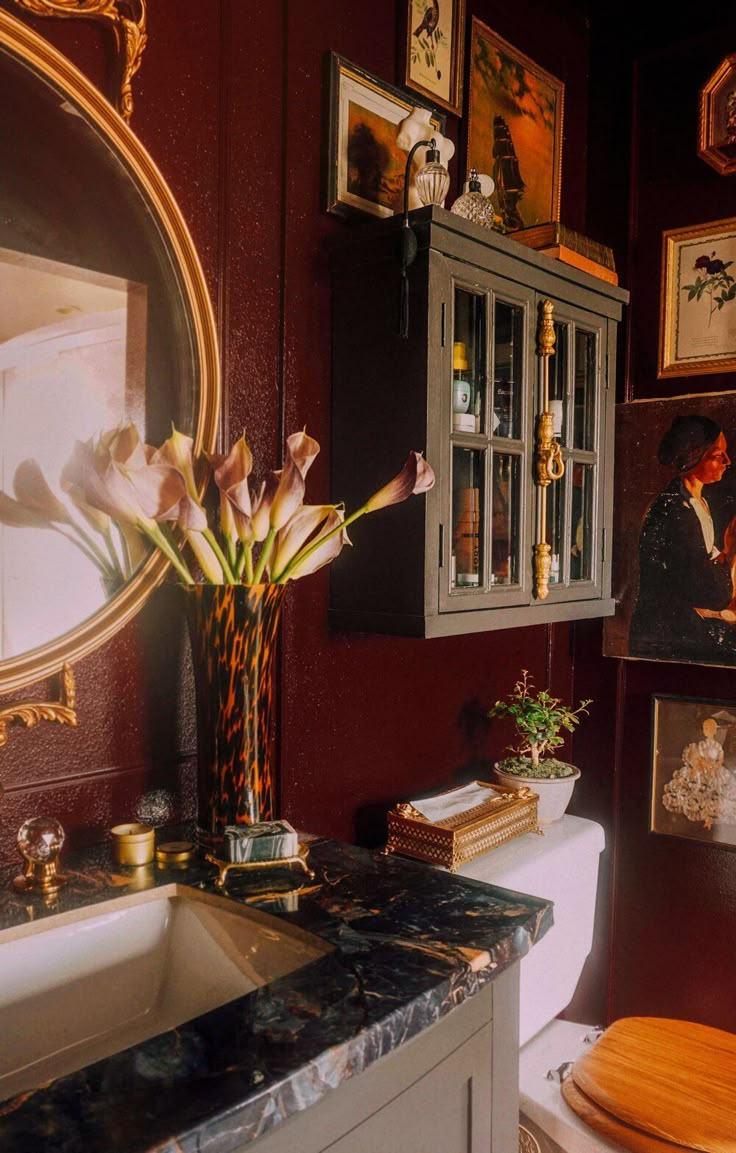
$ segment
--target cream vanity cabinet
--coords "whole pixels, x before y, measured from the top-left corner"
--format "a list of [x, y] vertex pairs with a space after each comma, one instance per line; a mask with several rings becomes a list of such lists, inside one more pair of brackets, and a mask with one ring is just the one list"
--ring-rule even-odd
[[[355, 546], [331, 566], [330, 620], [332, 628], [430, 637], [611, 614], [615, 606], [610, 595], [616, 333], [628, 294], [620, 288], [438, 208], [424, 208], [408, 216], [418, 247], [401, 289], [405, 226], [400, 216], [343, 230], [331, 245], [333, 358], [332, 493], [352, 510], [397, 472], [410, 450], [423, 451], [437, 474], [435, 489], [390, 511], [379, 511], [356, 523], [350, 534]], [[408, 333], [401, 332], [401, 311], [408, 304]]]
[[[518, 962], [449, 1014], [328, 1093], [320, 1101], [283, 1122], [272, 1133], [238, 1149], [236, 1153], [293, 1153], [377, 1153], [382, 1150], [412, 1153], [507, 1153], [518, 1148]], [[341, 1079], [343, 1066], [332, 1068], [329, 1052], [315, 1070], [315, 1081]]]

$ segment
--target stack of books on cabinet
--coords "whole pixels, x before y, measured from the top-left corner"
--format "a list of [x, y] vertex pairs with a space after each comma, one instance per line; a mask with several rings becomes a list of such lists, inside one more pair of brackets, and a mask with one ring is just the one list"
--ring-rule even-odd
[[612, 249], [597, 241], [593, 240], [558, 222], [551, 222], [531, 227], [517, 230], [509, 234], [516, 241], [570, 265], [578, 268], [617, 286], [618, 282]]

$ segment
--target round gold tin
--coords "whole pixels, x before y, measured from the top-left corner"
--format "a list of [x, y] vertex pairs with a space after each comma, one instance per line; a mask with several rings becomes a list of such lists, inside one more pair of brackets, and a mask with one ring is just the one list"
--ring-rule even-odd
[[157, 846], [155, 854], [157, 862], [169, 865], [173, 864], [178, 865], [184, 864], [192, 860], [196, 851], [196, 847], [193, 842], [185, 841], [163, 842]]
[[129, 866], [139, 866], [148, 864], [154, 860], [154, 828], [144, 824], [130, 823], [115, 826], [111, 829], [113, 858], [116, 863]]

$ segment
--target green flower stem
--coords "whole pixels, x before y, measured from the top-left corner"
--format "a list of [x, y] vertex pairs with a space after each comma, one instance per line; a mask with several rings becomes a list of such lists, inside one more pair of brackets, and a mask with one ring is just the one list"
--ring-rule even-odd
[[237, 583], [235, 575], [231, 566], [214, 534], [211, 529], [207, 528], [202, 534], [211, 547], [221, 565], [226, 584], [233, 584]]
[[[91, 561], [104, 577], [108, 578], [116, 575], [116, 573], [103, 554], [98, 550], [92, 551], [79, 539], [55, 524], [48, 525], [71, 544], [80, 550], [87, 559]], [[72, 528], [76, 527], [70, 522]]]
[[303, 548], [292, 557], [281, 573], [274, 577], [273, 583], [281, 584], [286, 582], [294, 569], [327, 541], [340, 532], [346, 530], [349, 525], [353, 523], [368, 511], [367, 503], [351, 514], [332, 529]]
[[114, 556], [111, 557], [112, 563], [111, 567], [108, 559], [90, 535], [73, 519], [69, 518], [68, 523], [69, 527], [80, 539], [97, 560], [99, 567], [103, 567], [107, 570], [121, 574], [118, 558]]
[[143, 533], [148, 536], [170, 562], [178, 573], [184, 583], [192, 586], [195, 582], [186, 564], [175, 545], [171, 543], [158, 524], [147, 525], [136, 521], [136, 527]]
[[271, 552], [276, 535], [276, 529], [270, 528], [264, 542], [253, 576], [252, 581], [247, 583], [260, 584]]

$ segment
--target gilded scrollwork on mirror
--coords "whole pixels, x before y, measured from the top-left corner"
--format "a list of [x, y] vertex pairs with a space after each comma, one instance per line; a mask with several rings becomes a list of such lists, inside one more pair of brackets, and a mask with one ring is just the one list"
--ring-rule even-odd
[[[201, 264], [183, 217], [163, 177], [136, 136], [104, 96], [63, 55], [20, 20], [0, 8], [0, 153], [3, 157], [3, 210], [0, 214], [0, 604], [0, 695], [55, 675], [63, 678], [58, 701], [7, 703], [0, 720], [53, 719], [69, 725], [74, 711], [72, 664], [99, 647], [135, 617], [154, 588], [165, 578], [169, 565], [156, 553], [123, 553], [119, 572], [109, 573], [101, 529], [85, 520], [63, 483], [64, 467], [77, 442], [98, 438], [121, 425], [134, 425], [146, 443], [159, 444], [173, 426], [192, 437], [196, 457], [215, 450], [219, 418], [220, 376], [215, 319]], [[144, 42], [145, 6], [89, 0], [15, 0], [26, 11], [45, 9], [45, 14], [113, 16], [137, 11]], [[57, 500], [65, 504], [81, 533], [48, 511]], [[24, 148], [17, 148], [17, 123], [24, 124]]]
[[0, 709], [0, 748], [8, 742], [8, 726], [15, 721], [22, 724], [27, 728], [33, 727], [41, 720], [60, 723], [72, 727], [77, 726], [76, 697], [76, 689], [73, 671], [69, 664], [64, 664], [59, 675], [59, 700], [42, 702], [26, 701], [11, 705]]
[[125, 121], [130, 122], [133, 110], [132, 79], [139, 68], [147, 41], [145, 0], [13, 0], [19, 7], [34, 15], [46, 17], [77, 18], [81, 17], [90, 18], [110, 24], [114, 33], [120, 64], [120, 91], [116, 100], [116, 107]]

